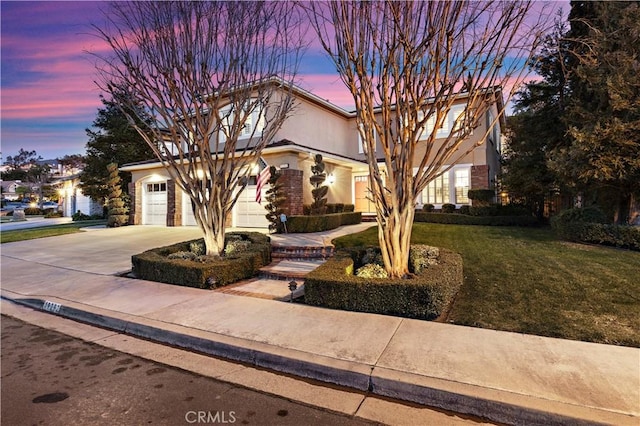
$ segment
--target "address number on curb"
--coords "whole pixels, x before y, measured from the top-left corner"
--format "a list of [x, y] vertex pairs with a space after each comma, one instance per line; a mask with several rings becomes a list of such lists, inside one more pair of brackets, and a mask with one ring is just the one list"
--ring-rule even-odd
[[42, 309], [46, 311], [55, 313], [59, 313], [59, 312], [61, 308], [61, 304], [49, 301], [45, 301], [43, 305]]

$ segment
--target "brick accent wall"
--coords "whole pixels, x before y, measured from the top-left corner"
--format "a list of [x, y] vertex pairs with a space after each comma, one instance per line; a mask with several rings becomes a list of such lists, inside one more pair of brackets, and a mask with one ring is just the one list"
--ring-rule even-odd
[[283, 190], [287, 197], [284, 207], [285, 215], [303, 215], [303, 205], [304, 201], [303, 194], [303, 170], [288, 169], [284, 169], [280, 171], [282, 174], [281, 181], [283, 185]]
[[182, 226], [182, 204], [179, 199], [180, 191], [177, 190], [177, 186], [174, 180], [170, 179], [167, 182], [167, 213], [166, 226]]
[[480, 165], [478, 166], [471, 166], [471, 189], [490, 189], [489, 174], [489, 165]]
[[128, 191], [131, 198], [131, 206], [129, 214], [129, 224], [134, 225], [140, 225], [142, 222], [142, 186], [140, 182], [134, 183], [128, 183]]

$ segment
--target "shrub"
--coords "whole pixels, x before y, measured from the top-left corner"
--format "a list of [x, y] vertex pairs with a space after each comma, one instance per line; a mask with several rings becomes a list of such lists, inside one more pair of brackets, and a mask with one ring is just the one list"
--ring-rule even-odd
[[468, 189], [468, 198], [473, 201], [477, 205], [485, 205], [490, 203], [494, 200], [495, 196], [495, 191], [492, 189]]
[[176, 259], [189, 260], [194, 260], [197, 256], [196, 254], [191, 251], [177, 251], [179, 252], [172, 253], [167, 256], [168, 259], [172, 260]]
[[[270, 240], [268, 236], [258, 233], [246, 232], [248, 233], [234, 233], [242, 240], [250, 243], [246, 251], [223, 257], [198, 255], [190, 251], [190, 247], [204, 243], [202, 239], [184, 242], [154, 249], [132, 256], [133, 274], [141, 279], [200, 288], [213, 288], [226, 285], [256, 275], [261, 267], [271, 263], [271, 253]], [[176, 255], [177, 252], [186, 252], [191, 254], [183, 254]], [[230, 241], [238, 241], [237, 237], [232, 237]], [[174, 258], [168, 258], [173, 254]]]
[[287, 218], [287, 231], [293, 233], [303, 233], [318, 232], [326, 230], [334, 229], [340, 226], [361, 223], [361, 212], [352, 212], [350, 213], [338, 213], [322, 215], [308, 216], [305, 215], [301, 216], [294, 215]]
[[527, 216], [474, 216], [451, 213], [438, 213], [416, 212], [414, 218], [414, 222], [421, 222], [447, 224], [468, 225], [499, 226], [535, 226], [539, 224], [538, 220], [531, 215]]
[[59, 211], [55, 211], [54, 209], [49, 209], [47, 210], [51, 210], [45, 214], [45, 218], [52, 218], [63, 217], [63, 213]]
[[343, 211], [346, 212], [354, 212], [355, 210], [355, 205], [353, 204], [344, 204]]
[[353, 274], [355, 259], [364, 257], [364, 249], [339, 250], [332, 258], [308, 274], [305, 280], [305, 302], [312, 305], [335, 309], [383, 314], [422, 319], [434, 319], [442, 314], [458, 292], [463, 280], [462, 257], [456, 253], [441, 248], [439, 264], [430, 267], [428, 273], [419, 274], [407, 279], [375, 279], [358, 277]]
[[441, 209], [443, 213], [454, 213], [455, 211], [455, 206], [454, 204], [446, 203], [444, 204], [443, 204]]
[[435, 207], [433, 204], [424, 204], [422, 208], [422, 211], [427, 212], [433, 212]]
[[40, 209], [36, 207], [29, 207], [24, 209], [24, 214], [27, 215], [42, 215], [43, 213], [44, 212]]
[[467, 205], [462, 205], [459, 210], [459, 213], [462, 214], [469, 215], [470, 213], [471, 206]]
[[200, 256], [205, 254], [206, 252], [206, 246], [203, 239], [201, 240], [197, 240], [189, 243], [189, 251], [193, 253], [194, 253], [195, 256]]
[[409, 263], [410, 271], [416, 274], [421, 274], [427, 267], [437, 264], [440, 253], [439, 248], [426, 245], [412, 245], [410, 249], [409, 258]]
[[91, 220], [92, 217], [89, 215], [82, 213], [79, 209], [77, 212], [72, 215], [72, 221], [80, 221]]
[[571, 222], [606, 223], [607, 223], [607, 219], [604, 213], [598, 207], [586, 207], [584, 208], [573, 208], [564, 210], [552, 218], [552, 222], [562, 222], [566, 223]]
[[388, 278], [388, 274], [384, 267], [377, 263], [367, 263], [356, 270], [356, 276], [363, 278]]
[[249, 248], [252, 242], [245, 240], [231, 240], [226, 243], [224, 251], [225, 256], [233, 256], [239, 253], [246, 252]]
[[570, 209], [552, 218], [551, 223], [552, 227], [559, 238], [570, 241], [604, 245], [640, 251], [640, 228], [623, 225], [615, 225], [603, 223], [589, 222], [579, 218], [584, 218], [594, 220], [602, 220], [601, 212], [597, 209], [586, 212], [575, 210], [585, 210], [583, 209]]

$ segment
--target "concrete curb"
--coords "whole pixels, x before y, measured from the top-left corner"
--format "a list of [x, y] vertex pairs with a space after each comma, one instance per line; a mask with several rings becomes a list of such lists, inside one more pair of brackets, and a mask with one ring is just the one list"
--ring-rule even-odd
[[86, 306], [64, 300], [14, 297], [7, 294], [12, 292], [3, 290], [1, 298], [10, 302], [55, 315], [157, 342], [301, 377], [344, 386], [378, 395], [414, 402], [459, 413], [468, 414], [507, 424], [550, 425], [597, 425], [601, 424], [638, 425], [638, 417], [593, 408], [557, 402], [495, 389], [491, 389], [398, 371], [361, 363], [342, 360], [215, 333], [93, 307], [88, 311]]

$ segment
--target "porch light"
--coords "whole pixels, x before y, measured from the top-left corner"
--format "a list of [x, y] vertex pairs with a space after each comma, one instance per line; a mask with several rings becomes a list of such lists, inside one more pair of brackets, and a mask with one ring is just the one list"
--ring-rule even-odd
[[330, 185], [334, 183], [335, 183], [335, 177], [333, 173], [328, 175], [327, 180], [328, 184]]

